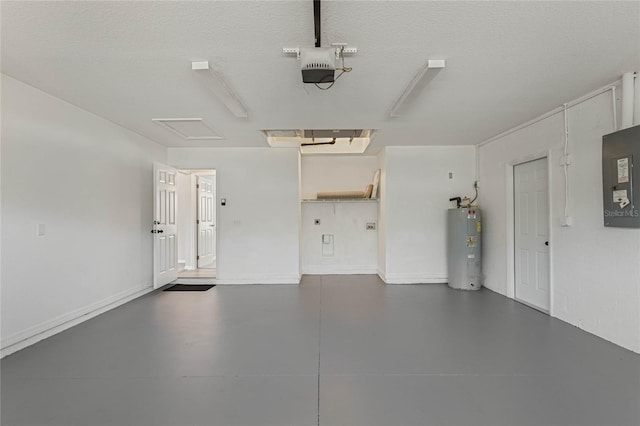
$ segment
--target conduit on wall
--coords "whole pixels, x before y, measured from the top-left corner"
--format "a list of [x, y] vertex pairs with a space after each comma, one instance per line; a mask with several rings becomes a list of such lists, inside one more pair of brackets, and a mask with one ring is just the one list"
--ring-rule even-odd
[[632, 126], [634, 121], [634, 93], [635, 95], [634, 86], [634, 73], [629, 72], [622, 75], [622, 86], [621, 90], [622, 94], [621, 126], [621, 129], [625, 129]]
[[616, 91], [616, 87], [615, 85], [611, 87], [612, 97], [612, 103], [613, 123], [613, 127], [614, 131], [618, 131], [617, 116], [617, 106]]
[[640, 72], [634, 72], [634, 96], [635, 100], [634, 105], [634, 125], [640, 125]]
[[569, 190], [568, 167], [570, 163], [568, 150], [569, 146], [569, 137], [568, 114], [568, 105], [566, 102], [563, 106], [564, 122], [564, 147], [562, 163], [563, 167], [564, 175], [564, 218], [561, 224], [563, 226], [571, 226], [571, 220], [569, 214], [569, 209], [568, 205], [569, 197]]

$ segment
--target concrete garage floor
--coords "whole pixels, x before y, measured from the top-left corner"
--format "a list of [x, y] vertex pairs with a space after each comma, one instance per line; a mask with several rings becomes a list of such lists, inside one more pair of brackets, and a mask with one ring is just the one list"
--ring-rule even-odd
[[1, 360], [1, 425], [353, 425], [640, 425], [640, 356], [492, 292], [459, 292], [442, 285], [385, 286], [376, 276], [305, 276], [301, 285], [219, 286], [205, 292], [154, 292]]

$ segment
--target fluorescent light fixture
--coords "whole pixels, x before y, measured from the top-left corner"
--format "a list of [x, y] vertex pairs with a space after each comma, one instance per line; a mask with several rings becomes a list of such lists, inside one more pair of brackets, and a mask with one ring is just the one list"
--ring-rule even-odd
[[406, 106], [412, 102], [416, 98], [418, 93], [445, 67], [445, 60], [428, 60], [426, 64], [422, 67], [414, 78], [390, 110], [390, 117], [400, 117], [405, 110]]
[[202, 118], [155, 118], [151, 120], [187, 140], [200, 140], [223, 139], [220, 135], [215, 132]]
[[247, 118], [248, 114], [246, 109], [221, 76], [214, 69], [210, 67], [208, 61], [201, 61], [199, 62], [192, 62], [192, 70], [196, 72], [196, 73], [207, 86], [224, 104], [233, 114], [235, 116], [239, 118]]

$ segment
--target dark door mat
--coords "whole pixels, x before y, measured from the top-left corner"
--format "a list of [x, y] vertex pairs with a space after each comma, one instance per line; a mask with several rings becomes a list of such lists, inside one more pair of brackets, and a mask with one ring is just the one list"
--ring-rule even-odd
[[215, 287], [215, 285], [209, 285], [199, 284], [195, 285], [191, 284], [177, 284], [162, 290], [165, 291], [206, 291], [213, 287]]

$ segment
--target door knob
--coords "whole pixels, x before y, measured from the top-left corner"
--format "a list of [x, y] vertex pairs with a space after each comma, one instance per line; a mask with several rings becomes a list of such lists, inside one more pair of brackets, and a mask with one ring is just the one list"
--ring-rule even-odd
[[158, 230], [157, 233], [161, 233], [165, 232], [161, 229], [162, 230]]
[[545, 241], [545, 245], [548, 246], [549, 246], [549, 241]]

